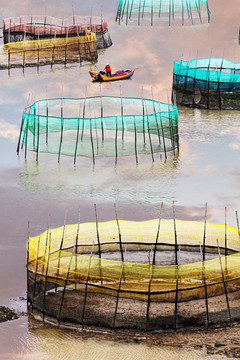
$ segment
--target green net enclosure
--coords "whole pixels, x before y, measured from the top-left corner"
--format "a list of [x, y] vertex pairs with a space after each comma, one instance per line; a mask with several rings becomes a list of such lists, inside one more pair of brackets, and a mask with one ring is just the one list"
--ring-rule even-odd
[[63, 65], [74, 63], [81, 65], [87, 62], [94, 63], [97, 61], [98, 57], [96, 37], [96, 34], [86, 29], [85, 34], [82, 33], [77, 36], [67, 37], [55, 37], [47, 39], [30, 40], [26, 40], [15, 42], [11, 42], [6, 44], [0, 48], [0, 69], [8, 69], [9, 75], [12, 68], [21, 68], [24, 74], [24, 69], [28, 67], [36, 67], [39, 72], [39, 66], [44, 66], [49, 65], [52, 69], [54, 65], [64, 64]]
[[186, 24], [203, 23], [206, 18], [209, 23], [210, 21], [210, 13], [208, 4], [208, 0], [119, 0], [119, 3], [116, 17], [116, 21], [120, 22], [131, 23], [137, 23], [139, 26], [141, 22], [146, 21], [152, 25], [159, 20], [167, 21], [170, 26], [173, 21], [180, 21], [182, 25]]
[[94, 164], [96, 157], [113, 157], [116, 164], [119, 156], [135, 156], [137, 162], [140, 154], [149, 154], [154, 162], [156, 153], [164, 153], [166, 159], [169, 151], [175, 153], [179, 149], [178, 130], [178, 111], [174, 105], [147, 99], [106, 96], [100, 96], [75, 99], [71, 98], [39, 100], [24, 110], [23, 114], [17, 153], [23, 148], [26, 156], [28, 150], [36, 151], [36, 161], [40, 152], [54, 153], [58, 155], [58, 163], [62, 154], [72, 156], [75, 164], [77, 156], [92, 157]]
[[38, 236], [28, 238], [27, 252], [28, 300], [33, 313], [40, 315], [43, 320], [51, 321], [56, 324], [74, 324], [79, 327], [90, 326], [114, 329], [127, 329], [148, 331], [179, 330], [192, 328], [199, 329], [232, 325], [240, 322], [240, 255], [239, 228], [224, 224], [218, 224], [207, 222], [185, 221], [173, 219], [158, 219], [140, 222], [117, 220], [99, 223], [96, 215], [96, 222], [68, 225], [55, 229], [50, 229]]
[[188, 61], [175, 61], [173, 69], [173, 96], [178, 104], [195, 107], [210, 109], [240, 109], [240, 63], [235, 63], [222, 58], [211, 58], [209, 59], [196, 59]]
[[30, 15], [26, 16], [23, 16], [7, 18], [3, 20], [3, 33], [4, 43], [17, 42], [27, 40], [38, 40], [54, 38], [74, 37], [79, 36], [85, 36], [86, 29], [96, 34], [97, 44], [98, 49], [106, 48], [112, 45], [112, 41], [108, 31], [108, 26], [106, 21], [100, 17], [94, 16], [89, 17], [76, 15], [63, 19], [61, 19], [49, 16], [37, 15]]

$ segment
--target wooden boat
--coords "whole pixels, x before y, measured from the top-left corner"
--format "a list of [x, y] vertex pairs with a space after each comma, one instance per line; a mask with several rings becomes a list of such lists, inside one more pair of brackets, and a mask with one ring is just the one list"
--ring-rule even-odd
[[92, 78], [91, 81], [94, 82], [106, 82], [120, 80], [128, 79], [132, 77], [134, 73], [134, 70], [124, 70], [122, 71], [118, 71], [110, 77], [107, 76], [106, 73], [102, 72], [96, 73], [98, 72], [89, 71], [90, 74]]

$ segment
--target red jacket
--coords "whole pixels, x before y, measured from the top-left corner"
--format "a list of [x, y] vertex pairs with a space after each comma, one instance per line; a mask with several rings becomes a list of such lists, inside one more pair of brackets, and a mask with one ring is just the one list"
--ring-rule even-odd
[[106, 72], [111, 72], [111, 68], [110, 65], [106, 65], [105, 70], [106, 68]]

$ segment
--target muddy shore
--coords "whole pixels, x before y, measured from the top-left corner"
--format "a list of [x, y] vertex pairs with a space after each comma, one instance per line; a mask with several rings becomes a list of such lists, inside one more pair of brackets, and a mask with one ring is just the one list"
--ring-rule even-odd
[[3, 322], [7, 321], [12, 320], [18, 319], [21, 314], [19, 313], [17, 313], [13, 310], [9, 308], [4, 306], [0, 306], [0, 323]]

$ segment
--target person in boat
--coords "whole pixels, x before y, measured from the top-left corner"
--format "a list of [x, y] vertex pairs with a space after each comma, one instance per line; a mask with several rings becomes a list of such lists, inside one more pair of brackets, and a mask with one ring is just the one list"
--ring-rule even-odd
[[113, 76], [111, 74], [111, 69], [110, 65], [106, 65], [105, 69], [106, 71], [106, 75], [109, 77]]

